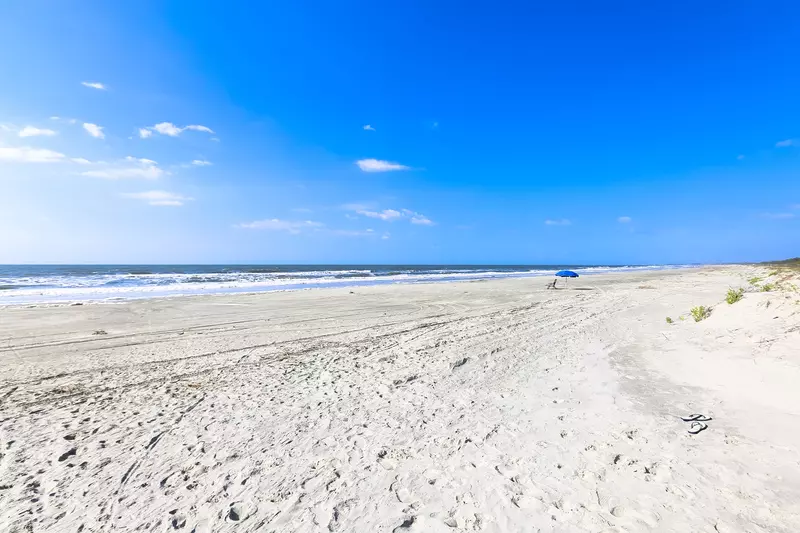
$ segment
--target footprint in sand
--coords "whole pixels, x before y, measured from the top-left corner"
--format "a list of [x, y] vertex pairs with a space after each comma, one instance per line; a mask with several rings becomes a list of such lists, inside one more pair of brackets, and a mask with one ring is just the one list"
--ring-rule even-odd
[[390, 486], [390, 490], [394, 492], [396, 497], [399, 502], [410, 505], [416, 503], [417, 499], [413, 493], [407, 488], [403, 484], [399, 478], [396, 478]]
[[239, 522], [247, 519], [255, 510], [254, 506], [251, 505], [246, 502], [239, 501], [231, 504], [227, 515], [226, 520], [230, 522]]
[[336, 531], [342, 527], [341, 522], [352, 509], [355, 505], [356, 499], [349, 499], [341, 502], [334, 506], [332, 513], [332, 517], [328, 525], [328, 528], [330, 532]]

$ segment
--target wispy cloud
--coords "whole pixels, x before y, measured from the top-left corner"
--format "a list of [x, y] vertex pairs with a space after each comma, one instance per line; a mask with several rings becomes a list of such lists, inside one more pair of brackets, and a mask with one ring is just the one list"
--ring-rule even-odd
[[291, 211], [297, 213], [310, 213], [313, 211], [312, 210], [308, 208], [299, 207], [297, 208], [292, 208]]
[[48, 163], [61, 162], [66, 160], [66, 155], [52, 150], [28, 147], [4, 147], [0, 146], [0, 161], [27, 163]]
[[743, 160], [745, 159], [745, 155], [741, 154], [737, 156], [737, 160]]
[[362, 230], [358, 229], [343, 229], [327, 228], [324, 223], [308, 220], [289, 220], [274, 218], [237, 224], [235, 227], [245, 229], [285, 232], [294, 235], [311, 232], [317, 234], [344, 237], [371, 237], [375, 238], [388, 239], [390, 235], [387, 231], [381, 234], [370, 228]]
[[775, 144], [775, 146], [780, 148], [783, 147], [788, 147], [797, 145], [797, 139], [785, 139], [787, 140], [780, 141]]
[[74, 163], [84, 165], [89, 165], [93, 163], [89, 160], [84, 158], [71, 158], [70, 160]]
[[185, 202], [193, 200], [193, 198], [161, 190], [153, 190], [137, 193], [125, 193], [121, 195], [124, 197], [144, 201], [150, 205], [155, 206], [171, 206], [176, 207], [183, 206]]
[[363, 126], [363, 130], [368, 131], [376, 131], [376, 129], [375, 128], [368, 124]]
[[364, 230], [347, 230], [339, 229], [329, 230], [328, 233], [339, 236], [352, 237], [373, 237], [377, 236], [376, 232], [372, 228]]
[[181, 127], [169, 122], [162, 122], [149, 127], [139, 128], [139, 136], [143, 139], [151, 137], [155, 133], [172, 137], [176, 137], [185, 131], [197, 131], [212, 134], [215, 132], [205, 125], [189, 125]]
[[191, 162], [192, 165], [197, 166], [210, 166], [214, 164], [209, 161], [205, 160], [200, 160], [196, 159]]
[[337, 236], [350, 237], [379, 238], [382, 240], [388, 240], [391, 235], [389, 232], [380, 233], [371, 228], [363, 230], [345, 230], [341, 229], [325, 230], [321, 230], [325, 233]]
[[92, 137], [97, 138], [104, 139], [105, 135], [103, 131], [103, 127], [90, 123], [84, 123], [83, 126], [84, 130]]
[[17, 136], [22, 137], [45, 136], [53, 136], [57, 134], [57, 132], [53, 130], [49, 129], [42, 129], [32, 126], [27, 126], [20, 130]]
[[391, 209], [386, 209], [382, 211], [356, 210], [356, 213], [360, 214], [367, 217], [380, 219], [385, 221], [389, 221], [401, 218], [404, 215], [399, 211]]
[[762, 213], [762, 217], [770, 219], [790, 219], [795, 218], [796, 215], [794, 213], [783, 212], [779, 213]]
[[365, 217], [379, 219], [384, 221], [409, 220], [412, 224], [425, 225], [434, 225], [433, 221], [424, 215], [408, 209], [390, 209], [378, 210], [372, 209], [362, 204], [353, 203], [340, 206], [344, 209]]
[[202, 125], [189, 125], [183, 128], [185, 130], [190, 130], [203, 132], [208, 133], [213, 135], [214, 131], [207, 127]]
[[403, 213], [407, 218], [408, 216], [411, 223], [417, 225], [423, 225], [430, 226], [435, 224], [434, 222], [423, 214], [417, 213], [407, 209], [403, 209]]
[[620, 223], [625, 224], [632, 222], [632, 218], [628, 216], [621, 216], [616, 220]]
[[566, 226], [571, 225], [571, 221], [568, 219], [547, 219], [544, 223], [549, 226]]
[[116, 180], [117, 179], [143, 179], [154, 180], [169, 174], [158, 166], [157, 162], [149, 159], [137, 158], [129, 156], [122, 161], [112, 164], [107, 164], [102, 168], [82, 172], [81, 175], [91, 177]]
[[100, 90], [107, 90], [107, 85], [106, 87], [103, 83], [95, 82], [88, 82], [84, 81], [80, 83], [86, 87], [95, 89]]
[[293, 234], [299, 234], [306, 230], [311, 230], [324, 227], [323, 223], [308, 220], [302, 221], [294, 221], [274, 218], [272, 219], [267, 219], [238, 224], [237, 227], [245, 229], [276, 231], [284, 231]]
[[394, 171], [409, 170], [410, 167], [394, 162], [374, 159], [364, 159], [356, 161], [356, 163], [363, 172], [383, 172]]

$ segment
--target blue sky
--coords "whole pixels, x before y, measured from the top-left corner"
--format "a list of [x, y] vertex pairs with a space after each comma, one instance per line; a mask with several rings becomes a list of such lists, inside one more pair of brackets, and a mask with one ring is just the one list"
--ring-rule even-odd
[[0, 262], [199, 263], [232, 262], [367, 263], [663, 263], [753, 261], [800, 255], [800, 72], [798, 68], [800, 5], [788, 2], [559, 3], [353, 2], [130, 2], [10, 0], [0, 10]]

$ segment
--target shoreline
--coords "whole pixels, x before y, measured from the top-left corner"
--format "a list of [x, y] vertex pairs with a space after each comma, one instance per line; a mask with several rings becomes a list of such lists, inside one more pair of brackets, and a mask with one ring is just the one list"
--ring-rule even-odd
[[[510, 279], [465, 283], [400, 284], [359, 288], [132, 300], [120, 304], [0, 309], [0, 485], [0, 530], [76, 530], [297, 531], [412, 532], [631, 531], [787, 532], [800, 530], [800, 391], [800, 359], [796, 347], [800, 341], [800, 279], [747, 265], [598, 275], [568, 290], [546, 290], [544, 280]], [[678, 417], [700, 412], [711, 419], [697, 436]], [[713, 308], [706, 320], [691, 321], [690, 308], [701, 305]], [[729, 287], [746, 287], [740, 302], [724, 302]]]
[[[406, 285], [487, 281], [511, 279], [526, 279], [552, 276], [555, 271], [531, 271], [527, 272], [490, 272], [463, 274], [442, 274], [435, 278], [431, 277], [395, 278], [366, 277], [316, 281], [309, 280], [303, 281], [297, 280], [293, 283], [254, 285], [256, 284], [206, 287], [193, 287], [188, 284], [172, 290], [159, 287], [132, 287], [124, 289], [110, 289], [50, 288], [38, 290], [34, 289], [23, 289], [0, 291], [0, 308], [12, 306], [52, 306], [94, 303], [117, 303], [135, 300], [214, 295], [254, 294], [336, 288], [361, 288], [375, 286]], [[718, 265], [652, 265], [647, 266], [595, 267], [584, 267], [579, 269], [581, 277], [608, 274], [619, 274], [639, 272], [652, 272], [711, 267]], [[105, 292], [106, 296], [99, 296]]]

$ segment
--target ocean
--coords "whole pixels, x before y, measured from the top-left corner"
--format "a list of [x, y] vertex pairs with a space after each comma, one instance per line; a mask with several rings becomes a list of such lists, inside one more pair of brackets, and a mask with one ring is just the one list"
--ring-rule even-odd
[[652, 270], [681, 267], [660, 265], [640, 266], [567, 265], [0, 265], [0, 304], [89, 301], [221, 293], [237, 293], [402, 283], [420, 283], [543, 276], [553, 275], [557, 270], [570, 269], [582, 275], [615, 271]]

